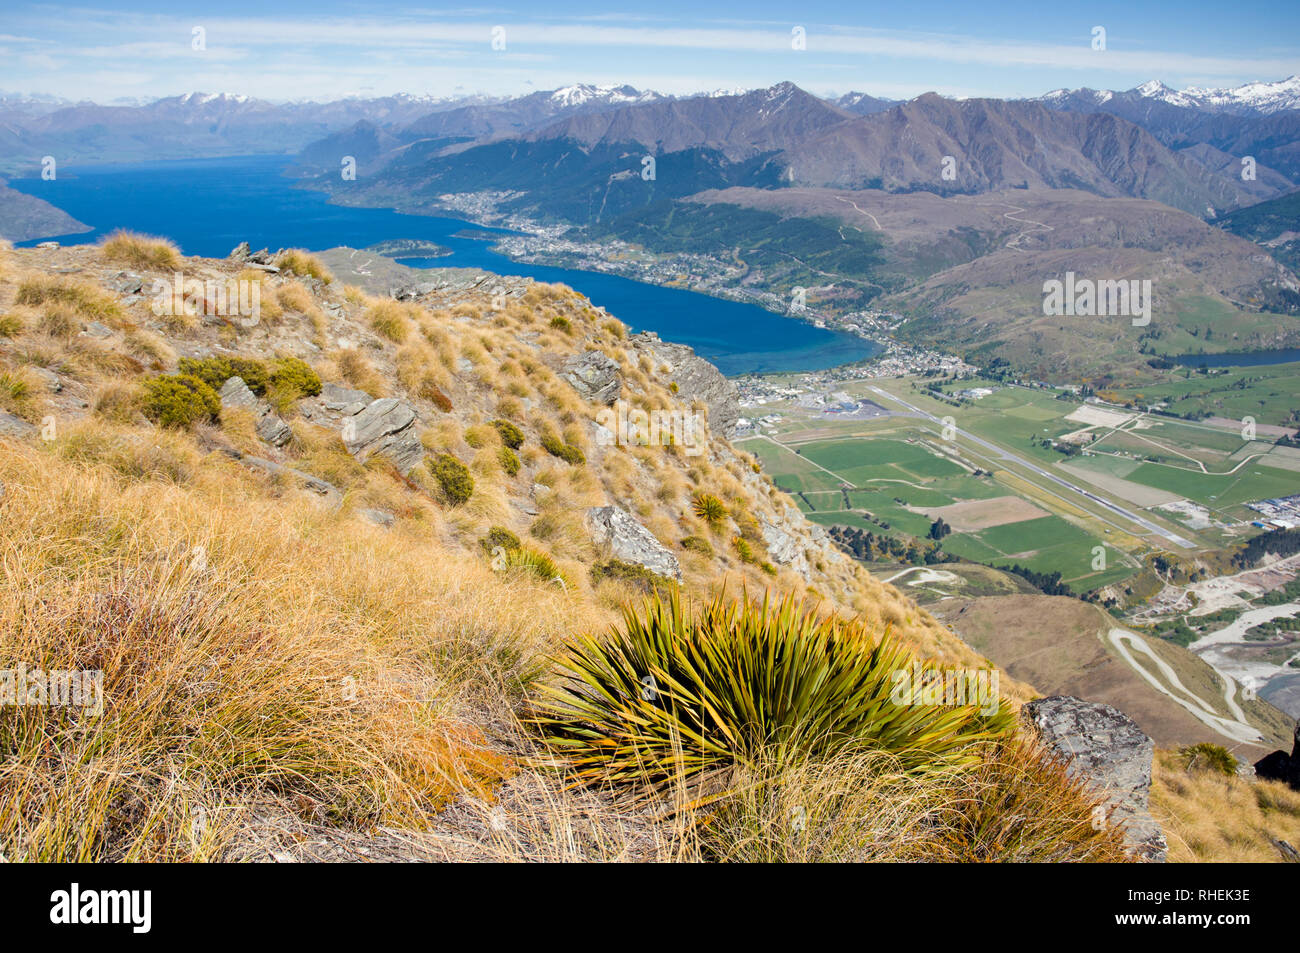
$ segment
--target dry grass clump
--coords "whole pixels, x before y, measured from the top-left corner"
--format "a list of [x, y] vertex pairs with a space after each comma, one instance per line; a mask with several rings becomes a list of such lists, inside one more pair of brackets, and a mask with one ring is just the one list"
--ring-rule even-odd
[[1179, 862], [1279, 862], [1288, 858], [1275, 842], [1283, 841], [1300, 852], [1300, 794], [1279, 782], [1230, 776], [1192, 764], [1181, 751], [1158, 751], [1155, 758], [1151, 798], [1153, 816], [1162, 824], [1169, 844], [1169, 860]]
[[45, 305], [63, 305], [73, 314], [85, 320], [97, 320], [113, 326], [121, 321], [123, 313], [117, 302], [97, 288], [87, 283], [70, 280], [55, 276], [38, 275], [28, 277], [20, 282], [16, 299], [16, 304], [37, 307]]
[[411, 332], [413, 324], [406, 306], [396, 301], [388, 299], [373, 299], [365, 312], [364, 319], [375, 332], [384, 338], [398, 344], [404, 343]]
[[302, 314], [306, 314], [316, 309], [315, 299], [305, 286], [296, 281], [290, 281], [282, 284], [276, 290], [276, 296], [280, 305], [285, 309]]
[[180, 251], [172, 242], [166, 239], [119, 230], [110, 235], [99, 247], [105, 260], [136, 268], [158, 270], [176, 270], [182, 265]]
[[129, 478], [86, 447], [95, 433], [88, 428], [79, 447], [63, 447], [56, 457], [26, 450], [0, 457], [0, 476], [9, 491], [0, 507], [0, 549], [7, 569], [0, 584], [0, 656], [46, 669], [103, 671], [103, 713], [46, 706], [9, 706], [0, 715], [0, 849], [10, 860], [207, 859], [218, 857], [251, 806], [270, 800], [324, 824], [427, 826], [445, 800], [462, 791], [479, 794], [508, 767], [464, 711], [500, 708], [553, 635], [580, 623], [562, 592], [540, 588], [524, 601], [490, 571], [401, 534], [342, 529], [336, 517], [307, 499], [269, 500], [248, 492], [249, 482], [209, 468], [187, 485]]
[[272, 286], [267, 273], [257, 269], [247, 268], [240, 271], [236, 276], [236, 281], [257, 283], [260, 287], [259, 296], [260, 312], [259, 321], [269, 324], [273, 324], [283, 317], [283, 308], [280, 303], [278, 290]]
[[315, 278], [327, 284], [333, 282], [333, 277], [320, 260], [303, 249], [287, 249], [279, 254], [275, 260], [275, 264], [282, 274], [293, 275]]
[[374, 397], [383, 397], [389, 394], [390, 389], [386, 380], [362, 351], [356, 348], [341, 348], [329, 353], [329, 359], [333, 366], [334, 374], [330, 374], [327, 369], [325, 376], [336, 377], [349, 386], [364, 391]]

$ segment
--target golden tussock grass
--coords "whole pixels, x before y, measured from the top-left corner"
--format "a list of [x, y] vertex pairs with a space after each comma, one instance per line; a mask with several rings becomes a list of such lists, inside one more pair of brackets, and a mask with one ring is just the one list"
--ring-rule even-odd
[[1281, 839], [1300, 852], [1300, 794], [1280, 782], [1248, 779], [1185, 766], [1185, 760], [1178, 752], [1158, 751], [1155, 759], [1151, 797], [1152, 813], [1168, 837], [1170, 862], [1221, 862], [1228, 863], [1279, 862], [1287, 857], [1274, 842]]
[[283, 274], [315, 278], [327, 284], [333, 282], [333, 276], [318, 258], [301, 249], [289, 249], [280, 253], [275, 260], [275, 264]]
[[85, 320], [97, 320], [114, 327], [123, 319], [122, 309], [114, 299], [88, 283], [54, 276], [34, 275], [25, 278], [20, 282], [16, 298], [16, 304], [29, 306], [58, 305], [66, 306], [72, 313]]
[[82, 447], [0, 454], [0, 476], [8, 490], [0, 511], [0, 556], [6, 570], [0, 590], [0, 655], [48, 670], [102, 670], [104, 713], [45, 706], [8, 706], [0, 715], [0, 735], [9, 754], [0, 769], [0, 847], [10, 860], [212, 859], [232, 837], [242, 811], [269, 800], [342, 826], [387, 823], [420, 828], [458, 791], [488, 795], [487, 785], [511, 768], [487, 743], [485, 730], [459, 711], [500, 709], [551, 638], [578, 622], [573, 606], [541, 587], [524, 600], [484, 565], [454, 558], [403, 532], [363, 531], [307, 499], [266, 500], [231, 473], [209, 469], [174, 480], [102, 458], [124, 448], [88, 450]]
[[181, 267], [181, 257], [179, 249], [170, 240], [124, 231], [116, 231], [99, 246], [104, 260], [136, 268], [156, 270], [175, 270]]

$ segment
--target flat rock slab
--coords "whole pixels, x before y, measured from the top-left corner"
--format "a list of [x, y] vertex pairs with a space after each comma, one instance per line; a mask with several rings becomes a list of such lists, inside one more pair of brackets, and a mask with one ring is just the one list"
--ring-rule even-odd
[[586, 523], [593, 540], [598, 546], [607, 547], [614, 558], [627, 563], [639, 565], [656, 574], [679, 581], [682, 577], [678, 559], [645, 527], [634, 519], [627, 511], [615, 506], [590, 508], [586, 515]]
[[0, 435], [15, 437], [25, 437], [35, 432], [36, 428], [31, 424], [7, 412], [0, 412]]
[[383, 455], [391, 459], [404, 475], [420, 463], [425, 453], [416, 431], [417, 414], [410, 405], [394, 398], [382, 398], [373, 401], [362, 410], [345, 421], [342, 430], [342, 437], [347, 450], [359, 461], [364, 462], [376, 455]]
[[564, 363], [561, 375], [584, 399], [606, 405], [611, 404], [620, 396], [622, 384], [619, 364], [601, 351], [591, 350]]

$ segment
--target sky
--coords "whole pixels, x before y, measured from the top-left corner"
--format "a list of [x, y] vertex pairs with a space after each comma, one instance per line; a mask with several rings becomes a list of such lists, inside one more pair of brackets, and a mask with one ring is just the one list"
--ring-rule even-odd
[[[562, 2], [439, 7], [310, 0], [225, 0], [218, 4], [188, 4], [183, 0], [55, 4], [0, 0], [0, 91], [106, 103], [121, 99], [149, 99], [194, 91], [241, 94], [277, 101], [387, 95], [516, 95], [578, 83], [625, 84], [671, 94], [765, 87], [788, 79], [821, 96], [857, 91], [903, 100], [931, 90], [947, 96], [1031, 97], [1061, 87], [1127, 89], [1156, 78], [1176, 88], [1231, 86], [1300, 74], [1300, 1], [1278, 0], [1236, 4], [1190, 0], [1068, 3], [911, 1], [759, 0], [722, 4], [693, 0], [649, 0], [615, 9], [607, 2]], [[1097, 27], [1104, 30], [1104, 49], [1094, 49]]]

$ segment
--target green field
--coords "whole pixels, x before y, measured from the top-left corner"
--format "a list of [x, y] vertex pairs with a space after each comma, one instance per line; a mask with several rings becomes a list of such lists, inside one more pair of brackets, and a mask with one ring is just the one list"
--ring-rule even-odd
[[[1246, 523], [1255, 515], [1241, 504], [1300, 492], [1300, 458], [1288, 459], [1263, 436], [1251, 443], [1232, 425], [1186, 420], [1101, 405], [1102, 409], [1133, 415], [1121, 423], [1092, 425], [1067, 419], [1083, 402], [1053, 389], [971, 380], [944, 383], [942, 396], [905, 379], [886, 382], [885, 389], [938, 418], [951, 417], [958, 429], [955, 441], [942, 441], [940, 423], [910, 414], [867, 421], [832, 421], [796, 406], [782, 407], [775, 436], [788, 445], [761, 438], [744, 441], [781, 488], [791, 492], [810, 519], [823, 525], [844, 524], [891, 536], [927, 539], [934, 517], [923, 510], [1004, 496], [1022, 496], [1052, 514], [969, 532], [952, 532], [941, 541], [944, 552], [1000, 567], [1017, 563], [1039, 573], [1057, 572], [1078, 593], [1124, 579], [1137, 571], [1136, 557], [1169, 544], [1136, 524], [969, 439], [976, 436], [1040, 466], [1082, 482], [1109, 498], [1209, 549], [1242, 538], [1231, 526], [1192, 528], [1157, 505], [1173, 496], [1205, 505], [1223, 524]], [[1061, 437], [1090, 429], [1095, 442], [1073, 450]], [[870, 390], [876, 382], [844, 388], [888, 406], [893, 402]], [[978, 399], [959, 398], [956, 392], [978, 386], [994, 387], [994, 392]], [[1169, 389], [1219, 381], [1193, 373], [1190, 380], [1166, 382]], [[1105, 569], [1092, 569], [1097, 546], [1106, 546]], [[1252, 455], [1269, 452], [1268, 464]], [[1272, 374], [1273, 387], [1286, 376]]]
[[1191, 414], [1210, 415], [1236, 420], [1251, 416], [1260, 423], [1297, 426], [1295, 413], [1300, 411], [1300, 362], [1252, 367], [1215, 368], [1213, 374], [1203, 374], [1188, 367], [1167, 371], [1159, 383], [1112, 388], [1119, 399], [1132, 400], [1140, 406], [1163, 402], [1168, 402], [1168, 412], [1180, 416]]

